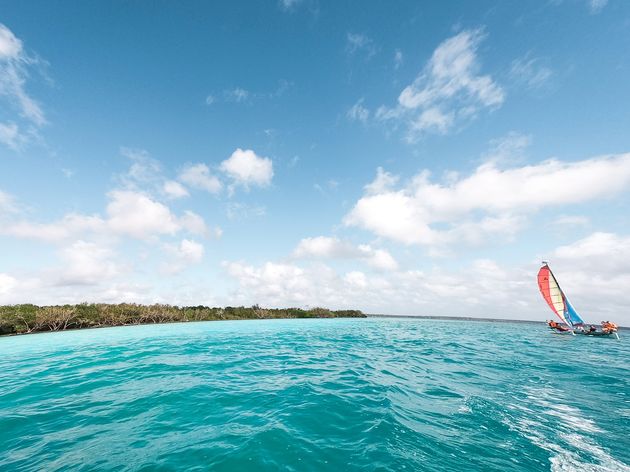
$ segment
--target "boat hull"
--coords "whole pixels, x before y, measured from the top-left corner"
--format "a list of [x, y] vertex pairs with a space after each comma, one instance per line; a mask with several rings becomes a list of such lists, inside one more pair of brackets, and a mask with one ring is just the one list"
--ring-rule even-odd
[[616, 337], [615, 334], [617, 333], [613, 332], [605, 333], [600, 331], [599, 333], [598, 331], [592, 332], [584, 332], [576, 331], [575, 333], [578, 335], [590, 336], [601, 337]]

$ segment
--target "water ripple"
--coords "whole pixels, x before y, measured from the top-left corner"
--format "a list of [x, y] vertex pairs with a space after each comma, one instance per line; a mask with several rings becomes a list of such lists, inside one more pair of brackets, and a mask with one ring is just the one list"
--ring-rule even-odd
[[0, 470], [7, 470], [262, 470], [400, 470], [629, 471], [630, 351], [625, 335], [620, 342], [598, 339], [568, 339], [550, 335], [541, 326], [504, 323], [436, 322], [397, 319], [345, 320], [287, 320], [195, 323], [130, 327], [0, 338]]

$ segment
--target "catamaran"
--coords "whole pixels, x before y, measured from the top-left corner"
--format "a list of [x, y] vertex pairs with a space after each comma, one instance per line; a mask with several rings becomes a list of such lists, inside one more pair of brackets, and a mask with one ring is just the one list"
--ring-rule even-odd
[[547, 262], [543, 261], [543, 264], [538, 273], [538, 283], [541, 294], [551, 309], [561, 321], [561, 324], [554, 321], [549, 321], [548, 325], [555, 333], [562, 334], [597, 336], [613, 336], [619, 339], [617, 325], [608, 321], [602, 321], [600, 331], [595, 326], [586, 324], [571, 304], [559, 285]]

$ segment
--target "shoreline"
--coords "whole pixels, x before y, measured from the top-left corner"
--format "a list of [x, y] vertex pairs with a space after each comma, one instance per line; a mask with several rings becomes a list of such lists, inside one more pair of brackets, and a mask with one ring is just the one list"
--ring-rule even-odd
[[[111, 304], [91, 304], [85, 303], [77, 305], [63, 305], [41, 306], [27, 304], [0, 306], [0, 337], [16, 336], [20, 335], [118, 327], [197, 322], [290, 319], [375, 318], [394, 319], [488, 322], [493, 323], [510, 323], [544, 325], [544, 321], [481, 317], [433, 315], [366, 314], [358, 310], [334, 310], [318, 307], [306, 310], [299, 308], [262, 308], [257, 305], [250, 307], [208, 307], [204, 306], [182, 307], [169, 305]], [[108, 312], [114, 312], [115, 318], [104, 316]], [[620, 326], [619, 330], [630, 330], [630, 327]]]
[[85, 303], [77, 305], [40, 306], [28, 304], [0, 306], [0, 336], [6, 336], [110, 327], [210, 321], [273, 319], [352, 318], [364, 318], [368, 317], [359, 310], [330, 310], [326, 308], [317, 307], [306, 310], [299, 308], [263, 308], [257, 305], [250, 307], [224, 307], [156, 305], [122, 304], [91, 304]]

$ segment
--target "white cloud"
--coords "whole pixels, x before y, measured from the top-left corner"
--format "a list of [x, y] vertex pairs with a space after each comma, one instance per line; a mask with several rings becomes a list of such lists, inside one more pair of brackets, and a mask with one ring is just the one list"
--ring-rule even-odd
[[[551, 207], [584, 202], [598, 198], [605, 198], [626, 190], [630, 184], [630, 154], [621, 154], [568, 163], [552, 160], [538, 164], [504, 170], [499, 169], [491, 162], [482, 165], [469, 177], [451, 177], [447, 183], [432, 183], [428, 170], [419, 173], [405, 186], [398, 189], [385, 189], [380, 192], [368, 191], [356, 204], [343, 220], [346, 225], [362, 227], [380, 236], [407, 244], [440, 245], [463, 241], [475, 243], [494, 235], [513, 236], [522, 224], [524, 216], [545, 207]], [[559, 185], [558, 182], [571, 182], [571, 185]]]
[[359, 121], [365, 124], [368, 120], [370, 115], [370, 111], [362, 105], [364, 100], [365, 99], [361, 98], [347, 111], [346, 115], [349, 120], [354, 121]]
[[175, 181], [170, 180], [163, 183], [163, 190], [166, 195], [170, 198], [176, 199], [185, 197], [189, 196], [189, 194], [185, 187], [179, 183]]
[[192, 234], [206, 235], [210, 233], [202, 217], [188, 210], [179, 218], [171, 212], [167, 206], [142, 193], [125, 190], [114, 190], [108, 194], [107, 219], [97, 215], [84, 215], [73, 213], [63, 216], [60, 220], [49, 223], [36, 223], [24, 220], [16, 220], [0, 227], [0, 235], [7, 235], [22, 239], [31, 239], [54, 243], [62, 243], [68, 240], [89, 235], [104, 238], [115, 236], [129, 236], [139, 239], [148, 239], [154, 236], [175, 234], [183, 229]]
[[[527, 290], [533, 283], [532, 276], [537, 268], [529, 267], [531, 273], [518, 269], [503, 270], [491, 261], [483, 260], [476, 262], [466, 269], [450, 273], [434, 270], [427, 273], [416, 270], [396, 271], [371, 275], [359, 270], [352, 270], [341, 274], [326, 265], [319, 264], [303, 267], [297, 265], [268, 262], [259, 267], [248, 265], [241, 262], [223, 262], [228, 274], [237, 281], [239, 287], [233, 298], [243, 304], [260, 303], [275, 306], [325, 306], [333, 308], [357, 308], [369, 313], [430, 315], [435, 313], [464, 316], [532, 317], [536, 318], [544, 301], [536, 299], [536, 289]], [[501, 284], [502, 290], [496, 290], [497, 284]]]
[[198, 263], [202, 260], [204, 253], [204, 249], [203, 245], [192, 240], [185, 239], [181, 241], [177, 252], [180, 259], [190, 264]]
[[171, 261], [162, 265], [162, 273], [175, 274], [180, 272], [192, 265], [198, 264], [202, 261], [205, 251], [203, 245], [192, 240], [184, 239], [178, 245], [170, 244], [165, 245], [164, 248], [171, 256]]
[[222, 188], [222, 183], [218, 178], [210, 173], [210, 170], [207, 165], [201, 163], [197, 164], [191, 164], [184, 167], [180, 173], [178, 179], [182, 182], [193, 188], [207, 191], [214, 194], [219, 193]]
[[0, 217], [13, 213], [17, 212], [17, 208], [14, 197], [7, 193], [0, 190]]
[[170, 212], [169, 208], [144, 194], [132, 191], [114, 190], [108, 194], [110, 201], [106, 209], [108, 216], [108, 227], [116, 233], [130, 236], [140, 239], [146, 239], [154, 235], [165, 234], [175, 234], [180, 228], [177, 218]]
[[345, 274], [343, 278], [344, 282], [352, 288], [359, 288], [363, 289], [367, 287], [368, 284], [366, 276], [363, 272], [357, 271], [352, 271]]
[[467, 30], [441, 43], [434, 52], [429, 62], [411, 85], [405, 87], [399, 95], [397, 108], [380, 107], [376, 117], [385, 120], [402, 120], [407, 124], [408, 132], [407, 138], [412, 141], [427, 133], [437, 133], [444, 134], [449, 131], [458, 123], [467, 121], [476, 116], [481, 109], [496, 109], [504, 102], [505, 94], [501, 87], [488, 75], [479, 74], [480, 66], [477, 56], [477, 49], [484, 36], [480, 30]]
[[330, 279], [337, 279], [332, 271], [324, 267], [313, 268], [306, 270], [291, 264], [280, 264], [269, 262], [258, 268], [239, 262], [224, 262], [223, 266], [227, 273], [238, 281], [239, 289], [233, 296], [234, 301], [250, 303], [260, 303], [271, 306], [303, 306], [309, 304], [331, 306], [330, 299], [325, 303], [325, 295], [334, 295], [334, 282]]
[[57, 278], [55, 285], [93, 285], [101, 283], [105, 280], [117, 276], [121, 271], [119, 265], [112, 260], [116, 256], [110, 248], [101, 246], [95, 243], [79, 240], [61, 251], [62, 259], [64, 260], [64, 264], [58, 272], [60, 274]]
[[517, 84], [523, 84], [531, 89], [539, 88], [548, 82], [553, 74], [551, 69], [542, 65], [540, 59], [532, 57], [530, 52], [524, 56], [513, 61], [510, 70], [510, 75]]
[[592, 271], [594, 275], [614, 275], [622, 273], [630, 273], [630, 237], [623, 237], [613, 233], [595, 232], [589, 236], [564, 246], [558, 247], [551, 255], [551, 261], [565, 264], [570, 262], [571, 265], [585, 271]]
[[271, 159], [257, 156], [253, 150], [243, 150], [238, 147], [228, 159], [223, 161], [220, 166], [221, 170], [234, 180], [235, 184], [240, 184], [246, 187], [250, 185], [255, 185], [263, 187], [270, 185], [273, 175], [273, 165]]
[[0, 23], [0, 60], [12, 60], [19, 59], [22, 53], [22, 42], [4, 25]]
[[[267, 262], [258, 267], [241, 262], [224, 262], [223, 267], [239, 286], [232, 299], [244, 304], [260, 303], [273, 306], [313, 306], [322, 305], [334, 308], [357, 308], [369, 313], [468, 316], [542, 320], [551, 316], [536, 286], [535, 277], [540, 264], [525, 254], [523, 261], [511, 266], [489, 259], [477, 259], [450, 270], [437, 267], [427, 271], [417, 270], [395, 270], [370, 274], [356, 269], [339, 272], [321, 263], [307, 265]], [[626, 289], [630, 281], [630, 237], [604, 233], [596, 233], [588, 237], [550, 252], [554, 270], [567, 294], [585, 319], [590, 322], [610, 319], [626, 325], [630, 324], [630, 316], [625, 309], [630, 302], [630, 295]]]
[[38, 103], [26, 92], [25, 85], [29, 75], [28, 68], [38, 62], [26, 54], [21, 41], [4, 25], [0, 23], [0, 97], [4, 97], [19, 113], [22, 117], [33, 125], [39, 127], [46, 123], [45, 115]]
[[[178, 181], [165, 178], [161, 163], [155, 159], [144, 149], [134, 149], [123, 147], [120, 150], [121, 155], [131, 160], [131, 164], [127, 172], [115, 176], [119, 186], [126, 190], [141, 192], [147, 192], [170, 199], [177, 199], [189, 196], [188, 190]], [[186, 167], [182, 172], [183, 180], [190, 180], [189, 186], [197, 188], [209, 188], [213, 187], [208, 182], [210, 176], [207, 168], [201, 164], [204, 168], [196, 171], [195, 166]], [[206, 172], [205, 179], [199, 174]]]
[[[5, 273], [0, 273], [0, 295], [4, 295], [9, 294], [13, 290], [17, 283], [17, 280], [13, 277]], [[0, 46], [1, 48], [1, 41]]]
[[22, 148], [24, 144], [29, 140], [25, 135], [21, 134], [18, 125], [14, 123], [0, 123], [0, 143], [4, 144], [11, 149], [16, 151]]
[[560, 247], [545, 255], [550, 264], [564, 291], [575, 307], [585, 320], [595, 322], [607, 319], [623, 322], [626, 326], [630, 325], [630, 315], [627, 310], [630, 303], [630, 295], [627, 289], [630, 285], [630, 236], [623, 236], [612, 233], [596, 232], [584, 238]]
[[205, 100], [206, 105], [212, 105], [216, 100], [214, 96], [212, 95], [207, 95], [206, 99]]
[[609, 0], [589, 0], [589, 6], [591, 14], [595, 14], [600, 13], [607, 4]]
[[340, 240], [336, 238], [321, 236], [316, 237], [306, 238], [301, 240], [293, 252], [293, 256], [297, 258], [353, 258], [358, 256], [359, 252], [351, 243]]
[[398, 263], [389, 252], [383, 249], [374, 249], [368, 245], [360, 245], [358, 248], [362, 255], [367, 261], [369, 265], [376, 269], [384, 271], [392, 271], [398, 269]]
[[526, 149], [531, 145], [532, 140], [531, 136], [522, 134], [517, 132], [512, 131], [500, 138], [490, 140], [490, 150], [484, 156], [485, 161], [503, 164], [522, 160]]
[[377, 175], [374, 181], [368, 184], [364, 187], [366, 194], [370, 195], [374, 195], [382, 193], [387, 192], [399, 181], [399, 177], [384, 171], [382, 167], [377, 167]]
[[584, 216], [574, 215], [561, 215], [556, 218], [554, 218], [550, 225], [559, 227], [564, 228], [571, 228], [571, 232], [577, 227], [584, 226], [588, 226], [590, 223], [590, 219]]
[[190, 233], [202, 235], [206, 235], [208, 233], [208, 229], [203, 218], [197, 214], [189, 210], [185, 211], [183, 216], [179, 218], [179, 222], [183, 228], [187, 229]]
[[318, 236], [319, 237], [306, 238], [302, 239], [292, 253], [292, 257], [299, 259], [348, 259], [363, 260], [372, 267], [378, 270], [397, 270], [398, 264], [388, 251], [381, 249], [375, 249], [368, 245], [363, 245], [355, 246], [349, 242], [330, 237]]
[[11, 236], [21, 239], [31, 239], [49, 242], [60, 242], [80, 236], [86, 233], [102, 233], [106, 231], [107, 226], [105, 221], [99, 215], [84, 215], [73, 213], [69, 213], [58, 221], [51, 223], [36, 223], [24, 220], [13, 221], [0, 229], [0, 234]]

